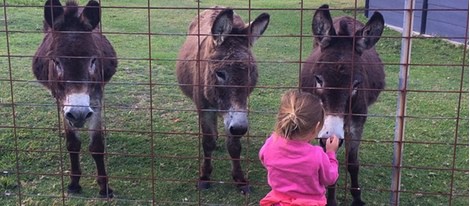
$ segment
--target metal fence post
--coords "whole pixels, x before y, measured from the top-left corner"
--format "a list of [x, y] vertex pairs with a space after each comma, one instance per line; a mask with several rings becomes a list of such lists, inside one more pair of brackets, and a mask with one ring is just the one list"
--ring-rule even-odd
[[428, 7], [428, 0], [423, 0], [422, 13], [421, 17], [420, 34], [425, 34], [426, 30], [427, 19]]
[[393, 163], [392, 179], [391, 186], [391, 194], [390, 205], [399, 205], [401, 177], [402, 155], [404, 146], [403, 142], [405, 137], [405, 127], [406, 105], [407, 83], [411, 58], [411, 48], [413, 28], [413, 11], [415, 3], [415, 0], [405, 0], [404, 9], [403, 29], [402, 34], [402, 39], [400, 63], [400, 70], [399, 75], [397, 104], [394, 142]]
[[365, 0], [365, 6], [364, 13], [365, 17], [367, 17], [368, 19], [369, 15], [369, 6], [370, 2], [369, 1], [371, 0]]

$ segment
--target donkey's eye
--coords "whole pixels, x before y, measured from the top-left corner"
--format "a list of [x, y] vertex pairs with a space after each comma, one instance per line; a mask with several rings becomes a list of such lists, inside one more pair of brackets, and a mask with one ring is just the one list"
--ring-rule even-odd
[[353, 87], [352, 90], [353, 88], [351, 95], [354, 96], [357, 94], [357, 89], [359, 85], [361, 82], [360, 80], [355, 80], [353, 83]]
[[316, 85], [316, 87], [323, 87], [323, 81], [321, 76], [317, 75], [315, 75]]
[[56, 59], [52, 59], [52, 60], [54, 64], [54, 66], [60, 66], [60, 64], [58, 60]]
[[357, 80], [355, 80], [353, 84], [353, 88], [356, 88], [360, 85], [361, 81]]
[[216, 71], [216, 75], [218, 80], [221, 81], [225, 81], [226, 79], [226, 72], [222, 71]]
[[89, 71], [90, 73], [94, 73], [95, 72], [96, 64], [95, 66], [96, 58], [92, 58], [91, 62], [90, 63]]
[[54, 64], [54, 66], [56, 70], [58, 76], [62, 76], [63, 74], [63, 70], [61, 65], [58, 59], [52, 59], [52, 60]]

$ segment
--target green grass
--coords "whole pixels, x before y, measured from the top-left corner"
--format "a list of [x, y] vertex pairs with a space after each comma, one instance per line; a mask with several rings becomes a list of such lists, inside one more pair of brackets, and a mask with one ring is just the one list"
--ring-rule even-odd
[[[7, 0], [8, 50], [3, 5], [0, 14], [0, 169], [3, 173], [0, 177], [0, 205], [151, 205], [153, 200], [159, 205], [255, 205], [269, 190], [264, 169], [258, 161], [257, 154], [265, 138], [272, 130], [280, 96], [286, 89], [297, 85], [300, 65], [299, 60], [306, 60], [311, 51], [312, 41], [310, 37], [284, 37], [290, 35], [311, 35], [310, 25], [313, 9], [324, 3], [329, 3], [331, 8], [343, 8], [347, 10], [333, 12], [334, 16], [355, 13], [350, 10], [355, 5], [346, 0], [304, 1], [305, 11], [293, 10], [302, 6], [298, 1], [252, 1], [250, 6], [246, 0], [227, 1], [201, 0], [201, 8], [221, 4], [237, 8], [277, 8], [270, 11], [271, 21], [265, 35], [256, 42], [254, 52], [259, 62], [259, 83], [249, 100], [251, 129], [243, 140], [243, 168], [253, 187], [253, 193], [248, 196], [240, 195], [231, 183], [230, 164], [222, 135], [218, 141], [218, 147], [214, 154], [213, 180], [217, 182], [208, 191], [197, 191], [194, 186], [197, 180], [200, 154], [198, 135], [190, 135], [198, 132], [197, 116], [191, 101], [183, 96], [177, 85], [174, 72], [177, 53], [185, 38], [186, 29], [190, 21], [197, 13], [197, 9], [167, 9], [175, 7], [197, 7], [197, 2], [192, 0], [176, 1], [164, 0], [151, 2], [151, 6], [159, 9], [147, 10], [147, 0], [111, 0], [102, 2], [102, 6], [113, 7], [131, 6], [135, 8], [103, 8], [102, 29], [113, 44], [120, 59], [118, 71], [106, 88], [104, 116], [107, 130], [107, 169], [110, 176], [110, 184], [115, 190], [116, 198], [108, 201], [97, 198], [98, 187], [94, 180], [95, 170], [94, 163], [86, 148], [88, 137], [82, 132], [82, 194], [69, 196], [63, 192], [68, 182], [69, 161], [61, 131], [56, 107], [48, 92], [35, 82], [31, 70], [31, 58], [42, 39], [42, 9], [38, 7], [20, 7], [26, 5], [41, 6], [44, 1], [30, 0]], [[469, 140], [468, 127], [468, 66], [445, 66], [462, 64], [464, 48], [436, 39], [413, 39], [412, 64], [434, 64], [434, 66], [411, 66], [407, 98], [407, 121], [403, 157], [401, 205], [468, 205], [468, 144]], [[386, 65], [387, 85], [378, 102], [370, 108], [370, 116], [366, 125], [360, 152], [361, 167], [360, 180], [364, 200], [371, 205], [389, 205], [398, 78], [401, 42], [399, 33], [386, 29], [376, 47]], [[352, 199], [346, 189], [349, 181], [345, 167], [344, 148], [337, 153], [341, 163], [338, 196], [341, 205], [348, 205]], [[248, 21], [248, 10], [235, 11]], [[264, 10], [252, 10], [252, 19]], [[141, 34], [149, 31], [156, 35], [150, 36]], [[465, 91], [459, 94], [460, 86]], [[448, 197], [452, 189], [454, 196]], [[285, 7], [291, 10], [278, 10]]]

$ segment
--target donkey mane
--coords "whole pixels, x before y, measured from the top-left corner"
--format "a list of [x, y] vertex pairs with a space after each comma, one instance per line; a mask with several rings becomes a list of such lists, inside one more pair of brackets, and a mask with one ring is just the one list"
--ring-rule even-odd
[[65, 5], [66, 7], [64, 12], [64, 16], [68, 16], [73, 15], [77, 16], [78, 10], [78, 3], [74, 0], [68, 0]]
[[[212, 52], [217, 46], [211, 43], [206, 43], [206, 41], [214, 41], [214, 36], [210, 35], [213, 22], [216, 21], [217, 16], [223, 11], [227, 9], [232, 9], [228, 7], [215, 6], [205, 11], [197, 18], [193, 19], [188, 29], [189, 33], [193, 34], [198, 34], [197, 27], [200, 26], [199, 34], [199, 46], [208, 54]], [[230, 41], [224, 41], [223, 44], [229, 48], [233, 46], [230, 44], [245, 45], [248, 49], [248, 45], [246, 45], [246, 38], [247, 40], [246, 31], [247, 26], [239, 16], [234, 13], [233, 18], [233, 23], [231, 32], [224, 38], [230, 39]], [[210, 15], [203, 15], [207, 13]]]
[[[79, 17], [83, 10], [78, 4], [75, 0], [68, 0], [65, 5], [64, 8], [64, 13], [60, 16], [55, 19], [53, 24], [53, 28], [50, 27], [46, 21], [43, 21], [43, 32], [47, 32], [53, 29], [57, 31], [77, 31], [77, 26], [80, 26], [78, 30], [89, 31], [93, 30], [93, 26], [88, 22]], [[50, 9], [54, 9], [55, 5], [51, 8], [47, 8]]]

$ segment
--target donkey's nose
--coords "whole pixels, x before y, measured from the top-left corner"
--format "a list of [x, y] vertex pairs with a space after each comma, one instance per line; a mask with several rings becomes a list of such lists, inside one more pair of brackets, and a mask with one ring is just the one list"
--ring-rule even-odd
[[243, 112], [236, 111], [234, 112], [229, 112], [224, 115], [224, 119], [225, 131], [229, 133], [229, 135], [237, 136], [240, 137], [246, 133], [248, 129], [248, 123], [247, 112], [241, 111]]
[[229, 130], [231, 134], [236, 136], [240, 136], [244, 135], [247, 131], [247, 127], [246, 126], [238, 125], [233, 125], [235, 126], [230, 126]]
[[79, 128], [83, 127], [83, 126], [87, 119], [89, 119], [93, 114], [93, 110], [90, 109], [92, 108], [86, 107], [80, 107], [76, 108], [72, 108], [68, 111], [65, 114], [65, 118], [70, 121], [70, 123], [74, 126]]

